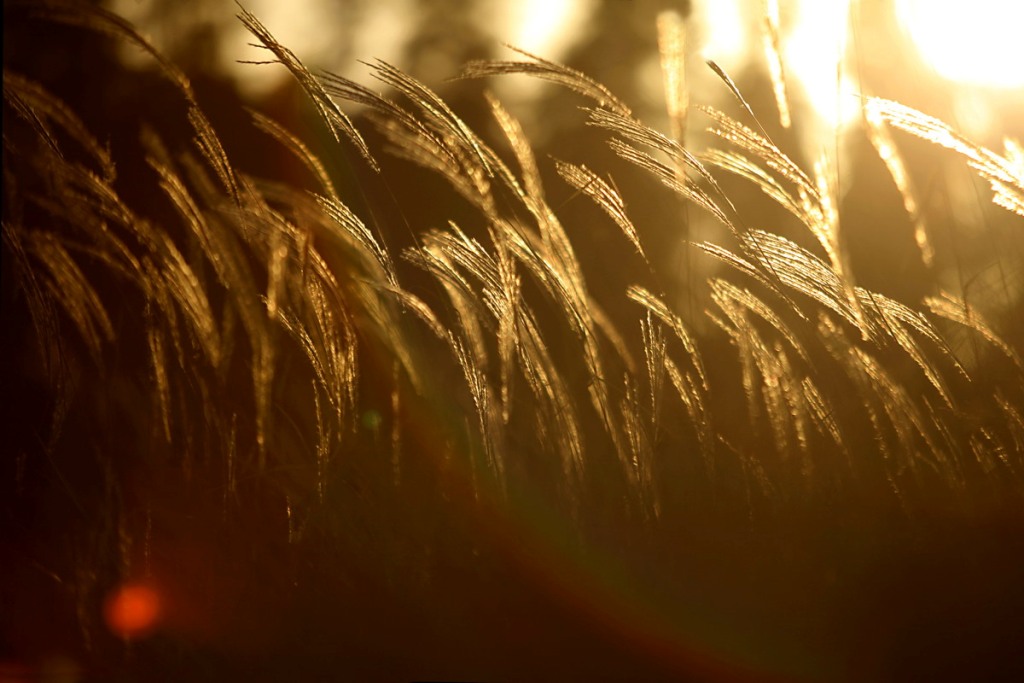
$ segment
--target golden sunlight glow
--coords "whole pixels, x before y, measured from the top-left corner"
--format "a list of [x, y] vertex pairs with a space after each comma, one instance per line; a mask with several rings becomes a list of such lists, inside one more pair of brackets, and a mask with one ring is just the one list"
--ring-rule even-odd
[[[596, 8], [596, 0], [522, 0], [518, 2], [481, 2], [476, 22], [484, 34], [494, 41], [494, 45], [505, 43], [552, 61], [562, 61], [566, 52], [586, 34], [588, 23]], [[519, 78], [515, 79], [498, 79], [491, 87], [507, 103], [532, 101], [544, 91], [545, 83], [540, 79]], [[497, 55], [501, 58], [519, 59], [520, 57], [499, 49]]]
[[849, 0], [826, 2], [818, 0], [801, 0], [797, 4], [797, 19], [789, 31], [784, 30], [782, 52], [787, 78], [798, 82], [811, 104], [825, 122], [833, 126], [842, 126], [852, 121], [859, 111], [859, 102], [852, 81], [843, 73], [842, 66], [846, 43]]
[[1024, 25], [1024, 3], [1004, 0], [973, 0], [970, 4], [951, 0], [896, 0], [898, 18], [924, 59], [942, 76], [950, 80], [984, 86], [1007, 88], [1024, 86], [1024, 43], [1021, 39], [1021, 29]]
[[508, 29], [506, 38], [511, 44], [546, 58], [556, 58], [577, 35], [575, 27], [588, 14], [591, 3], [585, 0], [524, 0], [516, 3], [508, 3], [507, 10]]
[[735, 0], [719, 0], [721, 1], [701, 3], [697, 8], [703, 24], [705, 33], [702, 49], [704, 57], [712, 60], [728, 69], [734, 69], [738, 60], [745, 59], [749, 51], [749, 37], [741, 13], [740, 3]]

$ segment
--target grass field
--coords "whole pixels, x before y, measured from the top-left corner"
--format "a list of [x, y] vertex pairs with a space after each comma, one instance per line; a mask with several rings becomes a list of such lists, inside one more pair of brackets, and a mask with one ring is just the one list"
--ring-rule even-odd
[[[658, 27], [670, 130], [650, 128], [592, 75], [517, 51], [465, 65], [457, 105], [388, 62], [370, 62], [370, 85], [310, 69], [246, 9], [238, 16], [271, 63], [253, 69], [288, 69], [306, 102], [301, 126], [281, 123], [178, 69], [117, 16], [90, 6], [48, 1], [6, 5], [4, 129], [3, 270], [4, 501], [3, 680], [273, 680], [338, 679], [993, 680], [1021, 674], [1024, 627], [1024, 316], [1024, 153], [1014, 140], [989, 150], [932, 116], [887, 99], [864, 98], [855, 158], [809, 157], [776, 115], [783, 99], [750, 100], [718, 65], [709, 64], [722, 96], [712, 108], [686, 89], [681, 17], [664, 13]], [[484, 85], [519, 73], [552, 82], [571, 94], [580, 144], [537, 153], [524, 126]], [[46, 40], [79, 57], [77, 90], [47, 81]], [[962, 187], [923, 191], [929, 166], [955, 164]], [[110, 41], [136, 45], [154, 68], [135, 72], [118, 63]], [[953, 191], [975, 195], [973, 223], [954, 211]], [[793, 128], [808, 119], [793, 103]]]

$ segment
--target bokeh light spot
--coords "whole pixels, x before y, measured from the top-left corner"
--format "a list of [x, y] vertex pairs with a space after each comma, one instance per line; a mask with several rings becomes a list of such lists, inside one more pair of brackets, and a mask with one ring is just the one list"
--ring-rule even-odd
[[137, 583], [119, 585], [108, 597], [104, 607], [104, 616], [108, 627], [115, 634], [124, 639], [135, 639], [149, 634], [156, 626], [162, 614], [162, 606], [160, 596], [156, 590], [148, 585]]
[[361, 423], [364, 428], [375, 433], [380, 429], [383, 422], [383, 417], [380, 412], [373, 409], [368, 409], [361, 416]]

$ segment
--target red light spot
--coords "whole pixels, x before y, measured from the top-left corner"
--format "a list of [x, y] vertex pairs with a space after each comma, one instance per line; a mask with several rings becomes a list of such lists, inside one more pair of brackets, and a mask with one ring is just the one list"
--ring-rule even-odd
[[105, 604], [104, 615], [108, 626], [113, 633], [125, 639], [132, 639], [147, 635], [155, 626], [161, 615], [161, 603], [159, 594], [151, 587], [144, 584], [132, 583], [121, 585], [108, 596]]

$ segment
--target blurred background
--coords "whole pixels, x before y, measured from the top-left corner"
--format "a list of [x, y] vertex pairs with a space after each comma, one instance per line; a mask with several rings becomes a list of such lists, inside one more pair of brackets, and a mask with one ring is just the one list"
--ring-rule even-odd
[[[662, 78], [656, 46], [656, 17], [672, 11], [686, 20], [687, 79], [693, 101], [714, 103], [723, 93], [702, 61], [711, 58], [740, 83], [748, 72], [767, 76], [762, 27], [766, 10], [776, 17], [785, 76], [797, 105], [809, 104], [826, 125], [850, 125], [857, 113], [857, 94], [890, 96], [898, 91], [905, 103], [955, 123], [966, 134], [984, 145], [998, 140], [1006, 123], [1021, 124], [1008, 114], [1021, 104], [1023, 52], [1014, 32], [1024, 21], [1024, 10], [997, 0], [964, 3], [953, 0], [825, 0], [525, 0], [516, 3], [493, 0], [296, 0], [287, 3], [255, 0], [242, 4], [309, 65], [361, 81], [367, 74], [360, 61], [384, 59], [435, 87], [458, 74], [468, 59], [511, 56], [504, 43], [597, 75], [646, 120], [664, 113]], [[239, 61], [261, 58], [238, 19], [236, 3], [205, 0], [107, 0], [103, 5], [135, 24], [158, 48], [183, 67], [228, 78], [247, 98], [260, 99], [283, 85], [288, 76], [283, 69], [254, 68]], [[528, 78], [496, 86], [509, 100], [535, 102], [545, 88]], [[144, 68], [139, 56], [126, 49], [122, 58]]]

